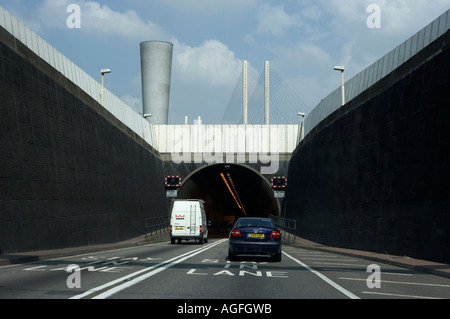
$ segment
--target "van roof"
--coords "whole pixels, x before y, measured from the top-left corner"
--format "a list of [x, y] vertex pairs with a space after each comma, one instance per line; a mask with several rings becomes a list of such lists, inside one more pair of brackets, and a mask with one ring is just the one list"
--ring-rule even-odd
[[176, 199], [173, 201], [198, 201], [204, 203], [205, 203], [205, 201], [201, 199]]

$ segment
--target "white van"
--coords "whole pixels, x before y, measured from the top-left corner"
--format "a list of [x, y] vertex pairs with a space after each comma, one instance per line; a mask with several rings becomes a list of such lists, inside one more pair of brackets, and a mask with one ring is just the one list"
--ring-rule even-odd
[[180, 199], [178, 200], [174, 200], [171, 214], [170, 227], [170, 231], [171, 243], [174, 244], [177, 239], [179, 244], [182, 240], [199, 240], [200, 244], [206, 243], [208, 239], [208, 234], [207, 223], [203, 200], [193, 199]]

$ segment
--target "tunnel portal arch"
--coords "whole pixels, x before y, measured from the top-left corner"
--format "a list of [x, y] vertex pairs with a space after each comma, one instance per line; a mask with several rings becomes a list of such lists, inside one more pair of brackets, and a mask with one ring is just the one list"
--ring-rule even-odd
[[182, 184], [178, 191], [177, 199], [201, 199], [205, 201], [205, 208], [208, 221], [212, 221], [209, 229], [210, 235], [226, 235], [234, 223], [237, 218], [247, 216], [267, 217], [271, 214], [276, 216], [280, 215], [281, 205], [278, 199], [274, 198], [274, 193], [268, 180], [262, 175], [254, 169], [248, 166], [240, 164], [230, 164], [214, 164], [201, 167], [195, 170], [184, 179]]

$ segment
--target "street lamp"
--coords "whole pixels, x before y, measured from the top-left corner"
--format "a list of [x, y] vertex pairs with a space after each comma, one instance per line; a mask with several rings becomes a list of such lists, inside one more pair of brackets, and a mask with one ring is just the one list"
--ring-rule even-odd
[[341, 72], [342, 81], [341, 82], [341, 87], [342, 105], [346, 104], [345, 103], [345, 96], [344, 79], [344, 66], [335, 66], [334, 69]]
[[[152, 116], [152, 114], [148, 113], [144, 113], [143, 115], [144, 119], [146, 119]], [[146, 140], [146, 130], [147, 128], [144, 124], [144, 140]]]
[[102, 81], [101, 99], [101, 105], [104, 106], [104, 74], [111, 73], [111, 70], [109, 69], [101, 69]]
[[298, 113], [297, 114], [297, 115], [302, 117], [301, 128], [301, 140], [305, 139], [304, 138], [304, 125], [305, 113], [301, 112], [300, 112]]

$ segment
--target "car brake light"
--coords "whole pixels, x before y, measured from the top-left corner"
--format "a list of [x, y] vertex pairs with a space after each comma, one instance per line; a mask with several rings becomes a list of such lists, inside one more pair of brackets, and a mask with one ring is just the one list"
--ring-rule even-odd
[[202, 231], [202, 225], [200, 225], [200, 234]]
[[233, 230], [231, 233], [231, 237], [240, 237], [241, 235], [240, 231], [238, 230]]
[[272, 231], [270, 238], [281, 238], [281, 235], [279, 231]]
[[172, 232], [172, 225], [170, 225], [170, 232]]

